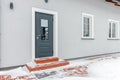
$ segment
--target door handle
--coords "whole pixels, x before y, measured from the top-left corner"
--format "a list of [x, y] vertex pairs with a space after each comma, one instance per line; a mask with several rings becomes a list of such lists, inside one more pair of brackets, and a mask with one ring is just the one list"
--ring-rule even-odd
[[41, 35], [40, 33], [40, 35], [36, 35], [36, 39], [40, 39]]
[[38, 35], [36, 38], [37, 39], [39, 39]]

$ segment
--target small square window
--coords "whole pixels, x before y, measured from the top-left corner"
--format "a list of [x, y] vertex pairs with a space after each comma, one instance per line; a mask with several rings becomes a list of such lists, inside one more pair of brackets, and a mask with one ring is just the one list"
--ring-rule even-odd
[[120, 38], [119, 35], [119, 21], [109, 19], [108, 22], [109, 30], [109, 34], [108, 39], [114, 39], [112, 40], [116, 39], [119, 39]]
[[46, 19], [41, 19], [41, 27], [48, 27], [48, 20]]
[[82, 13], [82, 39], [94, 39], [93, 26], [94, 28], [94, 16], [90, 14]]

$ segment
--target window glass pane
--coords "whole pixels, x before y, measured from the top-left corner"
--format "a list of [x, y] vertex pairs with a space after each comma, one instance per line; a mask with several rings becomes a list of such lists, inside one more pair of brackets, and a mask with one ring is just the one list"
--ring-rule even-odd
[[112, 26], [112, 37], [115, 38], [116, 38], [116, 23], [113, 23]]
[[89, 37], [90, 35], [90, 28], [89, 30], [90, 26], [90, 19], [86, 17], [84, 17], [84, 37]]
[[119, 34], [117, 33], [119, 33], [118, 28], [119, 22], [114, 20], [110, 20], [109, 23], [109, 38], [114, 39], [118, 39], [119, 38]]
[[94, 31], [94, 24], [93, 26], [94, 22], [94, 16], [90, 14], [84, 13], [82, 15], [82, 38], [85, 39], [83, 38], [88, 39], [93, 39], [94, 38], [94, 34], [93, 29]]
[[41, 40], [48, 40], [48, 28], [44, 27], [42, 27], [41, 32]]
[[48, 40], [48, 32], [49, 34], [48, 27], [48, 20], [46, 19], [41, 19], [41, 40]]
[[41, 26], [44, 27], [48, 27], [48, 20], [46, 19], [41, 19]]
[[111, 29], [112, 31], [112, 26], [111, 25], [112, 23], [110, 21], [109, 26], [109, 38], [113, 37], [111, 36], [112, 34]]

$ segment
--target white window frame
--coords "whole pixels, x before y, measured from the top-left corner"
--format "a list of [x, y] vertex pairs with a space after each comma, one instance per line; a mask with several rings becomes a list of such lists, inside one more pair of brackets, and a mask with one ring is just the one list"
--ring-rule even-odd
[[[86, 13], [82, 13], [82, 39], [92, 39], [90, 40], [94, 39], [94, 15]], [[89, 22], [90, 27], [88, 28], [90, 29], [89, 32], [90, 30], [89, 35], [88, 37], [84, 36], [84, 19], [85, 17], [90, 19], [90, 24]]]
[[[119, 21], [111, 19], [108, 19], [108, 30], [109, 28], [108, 32], [109, 30], [108, 36], [108, 40], [119, 40], [120, 39], [119, 32], [120, 31], [119, 28]], [[113, 23], [117, 25], [115, 31], [118, 31], [114, 33], [116, 33], [116, 36], [115, 34], [116, 37], [112, 37], [112, 33], [113, 35], [112, 31], [113, 27], [112, 25], [110, 30], [110, 23], [112, 24]], [[110, 32], [111, 30], [111, 38], [110, 36]]]

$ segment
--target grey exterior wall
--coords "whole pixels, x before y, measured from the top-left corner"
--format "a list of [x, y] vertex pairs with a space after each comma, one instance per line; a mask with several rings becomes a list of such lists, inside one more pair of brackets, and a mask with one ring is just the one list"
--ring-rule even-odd
[[[107, 40], [108, 34], [108, 30], [107, 21], [109, 18], [112, 19], [120, 20], [120, 7], [113, 6], [112, 4], [104, 2], [106, 1], [104, 0], [49, 0], [49, 3], [45, 4], [44, 0], [2, 0], [1, 5], [2, 3], [1, 19], [2, 17], [1, 26], [1, 34], [2, 32], [1, 39], [1, 59], [2, 59], [1, 63], [1, 67], [5, 67], [12, 66], [21, 65], [31, 61], [32, 54], [31, 50], [32, 44], [31, 36], [32, 32], [32, 7], [33, 7], [50, 10], [58, 12], [58, 24], [59, 28], [58, 29], [59, 33], [58, 38], [59, 36], [59, 43], [58, 41], [59, 49], [59, 57], [64, 59], [71, 58], [87, 56], [114, 52], [120, 52], [120, 40]], [[95, 40], [81, 40], [81, 17], [82, 12], [84, 12], [92, 14], [95, 16]], [[14, 9], [12, 10], [9, 9], [9, 5], [10, 1], [14, 1]]]
[[[1, 62], [1, 0], [0, 1], [0, 64]], [[1, 67], [1, 63], [0, 65]]]

